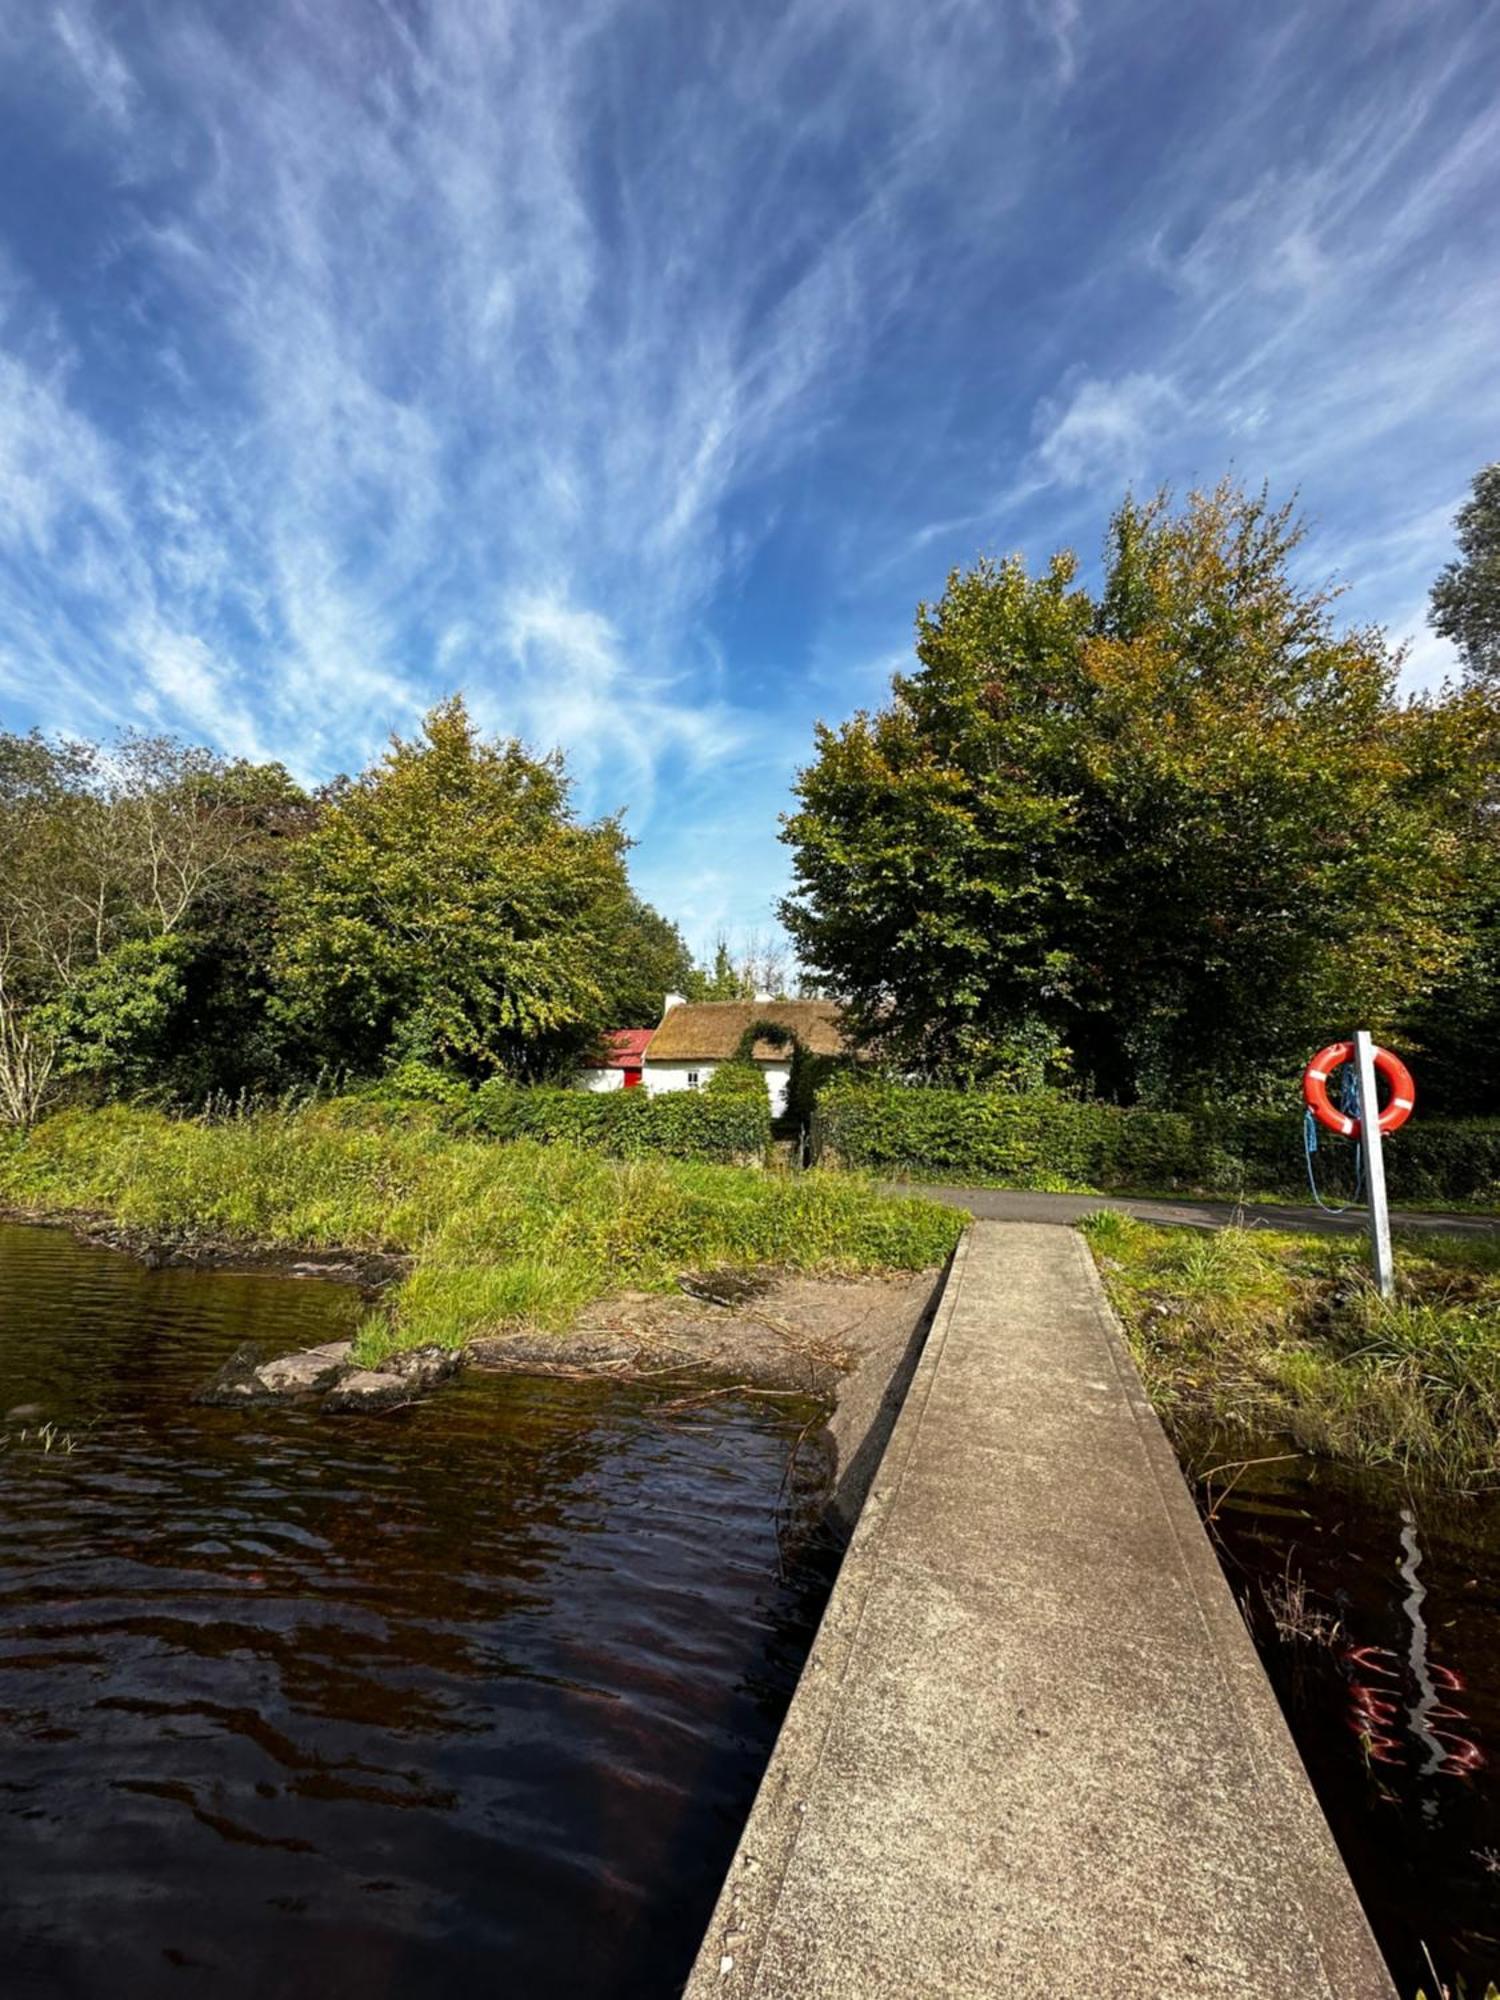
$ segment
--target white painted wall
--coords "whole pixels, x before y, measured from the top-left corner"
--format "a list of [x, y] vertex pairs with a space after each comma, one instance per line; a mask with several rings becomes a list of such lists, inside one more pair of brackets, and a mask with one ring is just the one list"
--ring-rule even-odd
[[[692, 1088], [688, 1077], [696, 1075], [699, 1089], [704, 1087], [718, 1064], [712, 1061], [666, 1063], [647, 1059], [643, 1067], [643, 1085], [652, 1096]], [[785, 1109], [790, 1067], [786, 1062], [762, 1063], [756, 1065], [766, 1078], [773, 1117], [780, 1117]]]
[[785, 1063], [760, 1063], [760, 1067], [765, 1075], [771, 1099], [772, 1116], [777, 1119], [785, 1113], [787, 1093], [790, 1076], [790, 1066]]
[[624, 1084], [624, 1071], [618, 1068], [588, 1068], [580, 1071], [575, 1078], [574, 1087], [581, 1090], [600, 1092], [622, 1089]]
[[643, 1064], [643, 1087], [653, 1096], [692, 1088], [688, 1077], [697, 1076], [697, 1087], [702, 1089], [717, 1066], [714, 1062], [674, 1063], [658, 1062], [648, 1059]]

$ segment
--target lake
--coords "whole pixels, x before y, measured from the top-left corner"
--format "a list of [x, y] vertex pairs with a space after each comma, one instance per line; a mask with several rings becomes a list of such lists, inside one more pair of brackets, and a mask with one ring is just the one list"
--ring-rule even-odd
[[1457, 1498], [1411, 1489], [1398, 1479], [1297, 1455], [1285, 1440], [1194, 1439], [1183, 1452], [1228, 1580], [1242, 1604], [1304, 1762], [1401, 1992], [1439, 1998], [1439, 1981], [1468, 2000], [1480, 2000], [1489, 1981], [1500, 1983], [1500, 1496]]
[[0, 1962], [6, 1999], [176, 1994], [414, 1999], [468, 1988], [527, 1999], [614, 2000], [676, 1993], [685, 1978], [825, 1601], [830, 1566], [799, 1537], [787, 1469], [812, 1407], [723, 1395], [683, 1409], [638, 1386], [470, 1374], [426, 1402], [384, 1417], [323, 1419], [312, 1409], [209, 1410], [190, 1399], [242, 1341], [284, 1351], [347, 1333], [362, 1303], [348, 1287], [270, 1276], [156, 1270], [49, 1229], [0, 1225], [0, 1411], [39, 1406], [0, 1425]]

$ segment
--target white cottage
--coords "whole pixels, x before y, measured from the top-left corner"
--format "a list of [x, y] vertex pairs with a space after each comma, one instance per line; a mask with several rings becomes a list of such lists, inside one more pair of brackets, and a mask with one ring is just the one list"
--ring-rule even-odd
[[[641, 1080], [650, 1095], [678, 1090], [702, 1088], [717, 1066], [732, 1059], [747, 1029], [756, 1022], [770, 1022], [790, 1030], [812, 1055], [835, 1056], [848, 1053], [841, 1029], [841, 1013], [835, 1002], [816, 1000], [782, 1001], [687, 1002], [677, 995], [668, 995], [663, 1019], [645, 1048]], [[785, 1112], [792, 1050], [766, 1038], [755, 1043], [751, 1059], [766, 1077], [773, 1118]]]
[[643, 1060], [644, 1052], [655, 1031], [650, 1028], [632, 1028], [614, 1031], [604, 1036], [595, 1061], [578, 1071], [576, 1087], [592, 1091], [606, 1091], [639, 1087], [642, 1083]]

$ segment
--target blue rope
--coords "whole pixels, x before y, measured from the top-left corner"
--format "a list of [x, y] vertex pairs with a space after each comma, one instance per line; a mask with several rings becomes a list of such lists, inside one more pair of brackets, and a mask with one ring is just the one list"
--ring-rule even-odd
[[[1319, 1145], [1317, 1121], [1310, 1107], [1304, 1113], [1303, 1136], [1306, 1169], [1313, 1200], [1320, 1209], [1331, 1215], [1340, 1215], [1359, 1205], [1363, 1187], [1364, 1158], [1362, 1145], [1357, 1148], [1354, 1192], [1351, 1202], [1337, 1206], [1324, 1201], [1317, 1187], [1313, 1158]], [[1353, 1063], [1342, 1065], [1338, 1089], [1340, 1108], [1353, 1117], [1358, 1114], [1358, 1083]]]

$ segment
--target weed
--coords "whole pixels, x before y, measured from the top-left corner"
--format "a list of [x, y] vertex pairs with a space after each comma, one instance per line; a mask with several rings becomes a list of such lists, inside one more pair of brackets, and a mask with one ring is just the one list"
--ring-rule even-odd
[[[34, 1427], [24, 1426], [15, 1434], [15, 1442], [23, 1446], [30, 1445], [48, 1456], [55, 1451], [62, 1456], [73, 1455], [77, 1442], [75, 1436], [51, 1420]], [[0, 1436], [0, 1449], [13, 1442], [9, 1433]]]
[[1293, 1575], [1289, 1564], [1282, 1577], [1262, 1586], [1262, 1595], [1279, 1637], [1283, 1642], [1325, 1648], [1336, 1646], [1342, 1632], [1342, 1623], [1337, 1617], [1317, 1607], [1305, 1579], [1300, 1573]]
[[1424, 1234], [1397, 1240], [1398, 1296], [1384, 1301], [1368, 1280], [1359, 1239], [1308, 1237], [1261, 1229], [1228, 1229], [1211, 1235], [1156, 1227], [1107, 1211], [1083, 1223], [1122, 1321], [1148, 1393], [1170, 1427], [1204, 1416], [1255, 1435], [1278, 1434], [1310, 1453], [1392, 1467], [1414, 1476], [1474, 1489], [1500, 1481], [1500, 1241]]

